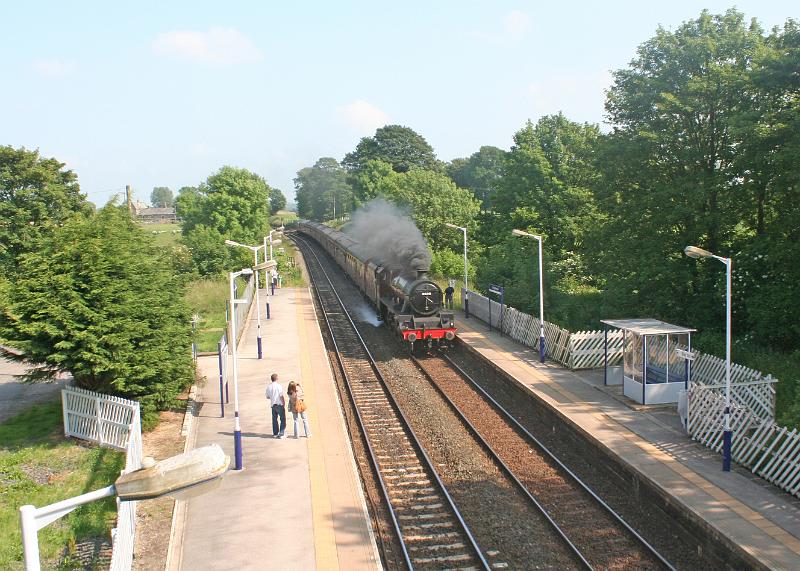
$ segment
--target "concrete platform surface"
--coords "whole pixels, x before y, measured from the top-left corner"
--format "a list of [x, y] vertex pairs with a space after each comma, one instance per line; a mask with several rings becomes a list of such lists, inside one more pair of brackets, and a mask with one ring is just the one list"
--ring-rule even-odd
[[553, 363], [541, 364], [535, 352], [493, 331], [484, 323], [474, 318], [466, 319], [461, 311], [456, 316], [461, 339], [575, 424], [580, 429], [627, 463], [649, 481], [667, 492], [685, 509], [701, 518], [724, 538], [728, 538], [768, 569], [800, 570], [800, 501], [741, 468], [726, 473], [721, 470], [721, 456], [691, 440], [683, 430], [674, 407], [642, 407], [603, 386], [602, 371], [572, 371]]
[[[271, 299], [271, 320], [262, 319], [263, 360], [257, 360], [257, 333], [255, 303], [238, 348], [240, 414], [243, 440], [243, 471], [230, 471], [223, 479], [220, 487], [210, 493], [177, 503], [168, 569], [201, 570], [283, 569], [373, 570], [381, 567], [347, 431], [308, 288], [282, 288]], [[207, 381], [198, 394], [198, 406], [187, 448], [218, 442], [233, 461], [234, 391], [231, 380], [225, 417], [221, 419], [217, 357], [200, 357], [197, 364]], [[299, 380], [304, 388], [312, 437], [307, 439], [299, 422], [300, 439], [293, 439], [292, 417], [287, 411], [286, 439], [274, 439], [265, 391], [272, 372], [276, 372], [285, 390], [290, 380]], [[260, 291], [263, 311], [266, 290]]]

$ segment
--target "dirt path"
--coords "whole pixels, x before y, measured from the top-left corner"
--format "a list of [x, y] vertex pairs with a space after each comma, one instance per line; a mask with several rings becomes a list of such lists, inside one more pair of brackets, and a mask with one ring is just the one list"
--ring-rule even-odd
[[55, 382], [30, 384], [20, 382], [17, 377], [25, 373], [26, 368], [25, 364], [10, 361], [0, 357], [0, 422], [4, 421], [32, 405], [38, 403], [46, 402], [57, 398], [68, 379], [64, 377]]

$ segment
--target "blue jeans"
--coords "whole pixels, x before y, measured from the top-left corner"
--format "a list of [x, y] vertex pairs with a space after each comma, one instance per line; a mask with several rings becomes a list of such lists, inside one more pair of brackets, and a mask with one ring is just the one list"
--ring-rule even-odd
[[[273, 436], [276, 436], [284, 434], [286, 426], [286, 422], [285, 405], [272, 405], [272, 418]], [[280, 420], [280, 428], [279, 425], [279, 418]]]

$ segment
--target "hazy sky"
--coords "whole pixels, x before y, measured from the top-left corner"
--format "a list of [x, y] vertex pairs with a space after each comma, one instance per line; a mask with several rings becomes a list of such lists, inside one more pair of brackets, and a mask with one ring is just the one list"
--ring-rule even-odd
[[[37, 148], [46, 156], [55, 156], [78, 173], [83, 192], [100, 205], [131, 183], [140, 199], [147, 200], [153, 187], [195, 185], [224, 164], [250, 168], [292, 198], [294, 173], [324, 155], [341, 159], [363, 137], [387, 122], [407, 125], [424, 136], [443, 160], [469, 155], [485, 144], [508, 148], [513, 134], [528, 120], [561, 110], [572, 120], [602, 122], [604, 91], [610, 84], [610, 71], [627, 66], [639, 44], [653, 36], [659, 24], [671, 30], [706, 9], [719, 14], [734, 4], [715, 1], [493, 1], [361, 2], [341, 0], [337, 2], [66, 2], [3, 2], [0, 6], [0, 144]], [[766, 29], [800, 17], [800, 2], [748, 0], [735, 4], [748, 18], [756, 17]]]

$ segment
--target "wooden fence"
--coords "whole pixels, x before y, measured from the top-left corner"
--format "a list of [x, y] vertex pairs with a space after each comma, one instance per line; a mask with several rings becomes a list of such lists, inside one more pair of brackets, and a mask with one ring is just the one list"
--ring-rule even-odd
[[[753, 410], [734, 401], [731, 409], [732, 447], [732, 459], [761, 477], [796, 497], [800, 497], [800, 434], [796, 429], [790, 430], [775, 423], [773, 419], [762, 419]], [[695, 385], [689, 390], [687, 429], [693, 439], [718, 452], [722, 451], [725, 399], [718, 386]], [[774, 380], [766, 378], [759, 382], [771, 386]]]
[[[72, 387], [68, 387], [62, 390], [62, 400], [65, 435], [90, 441], [119, 450], [124, 450], [126, 454], [126, 462], [123, 474], [142, 468], [142, 446], [140, 411], [138, 402]], [[112, 547], [111, 571], [129, 571], [132, 566], [135, 542], [137, 501], [122, 502], [117, 498], [117, 519], [116, 526], [112, 531]]]
[[[604, 365], [604, 331], [586, 331], [573, 333], [545, 320], [544, 329], [546, 356], [572, 369], [594, 368]], [[491, 326], [499, 330], [512, 339], [530, 348], [539, 349], [540, 319], [508, 306], [501, 307], [499, 303], [475, 292], [469, 291], [470, 314], [489, 324], [491, 314]], [[622, 360], [622, 333], [618, 331], [609, 332], [609, 364], [617, 364]], [[462, 288], [462, 299], [465, 292]]]

